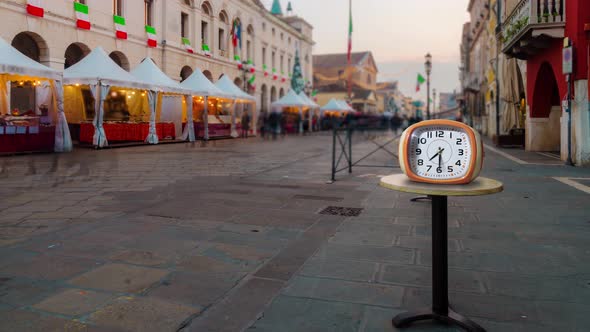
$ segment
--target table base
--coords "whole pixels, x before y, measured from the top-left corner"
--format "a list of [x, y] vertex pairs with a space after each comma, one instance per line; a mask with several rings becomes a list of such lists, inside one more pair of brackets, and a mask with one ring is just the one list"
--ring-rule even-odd
[[438, 314], [431, 309], [427, 309], [411, 312], [406, 312], [399, 314], [392, 319], [393, 327], [400, 328], [406, 327], [412, 323], [417, 321], [430, 320], [434, 320], [446, 324], [458, 326], [469, 332], [485, 332], [485, 329], [480, 326], [476, 323], [461, 315], [449, 308], [447, 313]]

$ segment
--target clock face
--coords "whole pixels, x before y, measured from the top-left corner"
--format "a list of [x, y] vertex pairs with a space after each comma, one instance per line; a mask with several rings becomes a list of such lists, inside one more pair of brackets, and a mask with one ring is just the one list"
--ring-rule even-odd
[[458, 179], [466, 176], [470, 169], [472, 158], [472, 143], [469, 138], [468, 133], [463, 129], [456, 126], [434, 125], [417, 128], [412, 133], [409, 140], [407, 156], [411, 171], [416, 175], [423, 178], [435, 180], [447, 180]]

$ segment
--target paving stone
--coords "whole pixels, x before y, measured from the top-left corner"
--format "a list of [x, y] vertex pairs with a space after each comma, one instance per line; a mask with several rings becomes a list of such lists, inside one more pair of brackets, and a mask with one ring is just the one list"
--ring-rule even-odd
[[103, 293], [98, 293], [94, 291], [78, 289], [68, 289], [51, 296], [33, 306], [35, 309], [53, 313], [71, 316], [80, 316], [94, 311], [108, 302], [113, 298], [111, 295]]
[[373, 281], [378, 267], [377, 263], [357, 261], [338, 260], [311, 259], [307, 261], [298, 274], [304, 276], [310, 276], [332, 278], [353, 281], [360, 281], [369, 282]]
[[[432, 238], [425, 236], [401, 236], [398, 238], [397, 245], [403, 247], [420, 249], [426, 252], [431, 251], [432, 243]], [[451, 252], [456, 252], [460, 250], [459, 240], [453, 239], [448, 239], [448, 250]]]
[[141, 265], [154, 267], [161, 266], [168, 262], [170, 258], [164, 257], [165, 256], [150, 251], [146, 251], [134, 250], [128, 249], [130, 250], [120, 250], [112, 254], [109, 258], [112, 261], [117, 262], [128, 263], [136, 265]]
[[296, 332], [302, 331], [317, 332], [354, 332], [358, 331], [363, 313], [363, 309], [362, 305], [347, 303], [333, 302], [310, 299], [294, 298], [286, 296], [278, 296], [271, 304], [265, 312], [263, 317], [247, 330], [254, 332], [287, 332], [291, 331]]
[[387, 247], [367, 246], [349, 245], [329, 243], [323, 245], [314, 257], [325, 259], [346, 259], [377, 262], [390, 262], [411, 263], [414, 258], [414, 250], [412, 249], [399, 247]]
[[25, 278], [0, 278], [0, 303], [8, 304], [19, 307], [23, 306], [32, 305], [47, 295], [55, 291], [58, 287], [55, 283], [44, 281], [32, 280]]
[[165, 300], [203, 308], [208, 307], [220, 299], [236, 285], [246, 274], [244, 273], [201, 273], [197, 274], [181, 273], [172, 273], [157, 286], [148, 292], [148, 295]]
[[58, 317], [45, 315], [35, 312], [20, 310], [14, 310], [5, 312], [0, 311], [0, 331], [3, 332], [29, 331], [58, 332], [64, 331], [73, 332], [83, 332], [90, 331], [87, 325], [83, 323]]
[[[388, 264], [382, 266], [382, 270], [378, 282], [391, 284], [424, 287], [432, 287], [432, 268], [413, 265], [394, 265]], [[462, 270], [448, 269], [448, 289], [469, 292], [485, 293], [485, 288], [482, 276], [477, 272]]]
[[98, 261], [80, 258], [56, 256], [50, 255], [39, 255], [29, 259], [3, 267], [0, 273], [9, 276], [13, 276], [26, 277], [34, 279], [51, 280], [66, 279], [82, 273], [101, 264]]
[[397, 309], [386, 309], [377, 307], [367, 306], [365, 309], [362, 326], [359, 330], [361, 332], [371, 332], [394, 331], [399, 332], [403, 331], [430, 332], [462, 332], [463, 330], [457, 327], [447, 326], [443, 324], [430, 321], [418, 322], [412, 324], [408, 327], [404, 328], [395, 328], [392, 324], [392, 318], [404, 311]]
[[283, 292], [284, 295], [307, 298], [311, 298], [334, 301], [383, 306], [390, 307], [398, 307], [402, 303], [403, 287], [354, 282], [338, 280], [333, 280], [298, 276], [294, 278]]
[[209, 309], [204, 316], [195, 318], [187, 327], [185, 331], [207, 331], [216, 332], [241, 330], [247, 328], [260, 314], [273, 297], [277, 294], [283, 286], [283, 282], [274, 280], [256, 278], [252, 278], [245, 283], [238, 289], [213, 308]]
[[192, 255], [182, 258], [177, 264], [177, 268], [178, 270], [196, 273], [205, 272], [220, 273], [225, 272], [229, 273], [234, 272], [247, 272], [251, 271], [252, 267], [234, 264], [217, 259], [205, 256], [199, 255]]
[[152, 298], [130, 297], [120, 297], [111, 304], [93, 313], [88, 319], [90, 323], [105, 327], [122, 329], [128, 331], [144, 331], [148, 332], [152, 331], [156, 332], [175, 331], [182, 325], [183, 321], [192, 315], [198, 314], [199, 310], [194, 308], [168, 302]]
[[119, 264], [108, 264], [103, 266], [70, 280], [70, 284], [85, 288], [98, 289], [116, 292], [139, 293], [160, 281], [164, 277], [170, 272], [159, 269], [147, 268], [129, 265]]

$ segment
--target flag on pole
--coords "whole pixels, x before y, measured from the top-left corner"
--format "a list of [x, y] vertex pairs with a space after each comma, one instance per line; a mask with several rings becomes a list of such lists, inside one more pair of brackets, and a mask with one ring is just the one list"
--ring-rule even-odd
[[26, 9], [28, 14], [39, 17], [44, 17], [44, 9], [42, 4], [42, 0], [27, 0], [27, 5]]
[[147, 25], [145, 26], [145, 30], [146, 32], [148, 37], [147, 44], [150, 47], [157, 47], [157, 37], [155, 28], [151, 26]]
[[353, 26], [352, 13], [352, 0], [350, 0], [349, 3], [349, 19], [348, 38], [348, 44], [347, 59], [349, 63], [351, 61], [352, 41]]
[[421, 84], [422, 84], [426, 81], [424, 77], [419, 73], [418, 72], [417, 79], [416, 92], [419, 92]]
[[236, 19], [235, 19], [232, 24], [232, 29], [230, 33], [230, 35], [232, 39], [232, 44], [235, 49], [239, 46], [240, 50], [242, 45], [241, 36], [241, 23]]
[[113, 15], [114, 22], [116, 31], [116, 37], [119, 39], [125, 39], [125, 41], [128, 37], [126, 27], [126, 22], [124, 17]]
[[91, 26], [88, 13], [89, 13], [87, 5], [79, 3], [80, 2], [74, 2], [74, 9], [76, 14], [77, 22], [76, 21], [77, 28], [81, 29], [90, 30]]
[[194, 50], [192, 46], [191, 45], [190, 40], [187, 38], [182, 37], [182, 43], [187, 51], [189, 53], [194, 54]]
[[211, 57], [211, 52], [209, 47], [206, 43], [202, 43], [202, 49], [203, 55], [208, 56], [206, 57]]

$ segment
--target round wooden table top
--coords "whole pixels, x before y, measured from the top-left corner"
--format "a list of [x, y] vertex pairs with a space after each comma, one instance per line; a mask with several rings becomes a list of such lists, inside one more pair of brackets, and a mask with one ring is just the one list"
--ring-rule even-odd
[[487, 195], [503, 191], [503, 184], [495, 180], [483, 177], [479, 177], [470, 183], [461, 185], [430, 184], [411, 181], [405, 174], [394, 174], [382, 178], [380, 182], [381, 186], [389, 189], [398, 191], [425, 195], [442, 196], [474, 196]]

